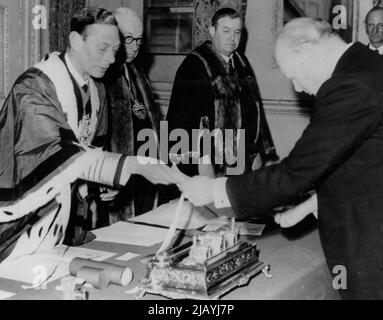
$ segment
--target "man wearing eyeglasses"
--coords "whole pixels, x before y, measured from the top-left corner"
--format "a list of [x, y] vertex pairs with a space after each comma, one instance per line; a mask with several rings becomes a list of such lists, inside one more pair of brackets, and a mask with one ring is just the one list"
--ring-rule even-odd
[[383, 55], [383, 7], [375, 7], [369, 11], [366, 17], [365, 24], [367, 34], [370, 42], [368, 46], [371, 50], [375, 51], [381, 55]]
[[[110, 123], [111, 133], [110, 142], [112, 151], [137, 156], [140, 146], [144, 143], [137, 138], [140, 131], [144, 129], [152, 129], [153, 135], [158, 136], [159, 128], [159, 113], [154, 100], [148, 78], [143, 72], [136, 59], [143, 41], [143, 25], [137, 14], [129, 8], [119, 8], [114, 13], [119, 28], [122, 45], [117, 55], [116, 62], [110, 69], [105, 78], [105, 83], [107, 87], [111, 105], [111, 116]], [[130, 216], [144, 213], [153, 209], [155, 197], [155, 187], [142, 177], [133, 176], [128, 186], [122, 189], [110, 205], [112, 216], [117, 219], [125, 219]]]

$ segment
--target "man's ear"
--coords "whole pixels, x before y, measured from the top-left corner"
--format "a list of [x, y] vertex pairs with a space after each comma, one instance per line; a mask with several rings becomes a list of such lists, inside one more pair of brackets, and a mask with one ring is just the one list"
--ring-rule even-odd
[[215, 36], [215, 34], [216, 30], [214, 26], [210, 26], [209, 29], [209, 33], [211, 38], [213, 39]]
[[69, 40], [71, 48], [73, 48], [75, 50], [79, 50], [79, 49], [83, 42], [83, 38], [82, 37], [78, 32], [72, 31], [69, 36]]

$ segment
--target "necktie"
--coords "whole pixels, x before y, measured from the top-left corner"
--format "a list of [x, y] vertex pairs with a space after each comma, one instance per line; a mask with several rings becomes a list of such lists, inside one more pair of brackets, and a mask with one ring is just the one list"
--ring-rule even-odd
[[229, 73], [230, 75], [234, 75], [235, 73], [234, 63], [233, 58], [230, 58], [228, 62], [229, 66]]
[[86, 97], [85, 99], [86, 101], [84, 105], [85, 105], [85, 110], [84, 114], [86, 114], [90, 115], [92, 110], [91, 105], [90, 93], [88, 93], [88, 85], [86, 84], [85, 83], [82, 87], [82, 88], [84, 92]]
[[125, 70], [124, 75], [127, 82], [127, 84], [130, 90], [131, 87], [131, 84], [130, 79], [129, 72], [126, 66], [125, 65]]

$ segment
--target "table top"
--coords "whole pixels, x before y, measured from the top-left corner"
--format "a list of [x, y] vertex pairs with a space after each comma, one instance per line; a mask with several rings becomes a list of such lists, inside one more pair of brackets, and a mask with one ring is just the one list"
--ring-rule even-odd
[[[324, 258], [317, 229], [310, 230], [296, 238], [292, 239], [278, 229], [274, 229], [255, 239], [260, 251], [259, 259], [271, 266], [272, 279], [268, 279], [265, 275], [261, 273], [251, 279], [247, 285], [235, 289], [223, 296], [221, 300], [257, 300], [302, 299], [312, 300], [317, 299], [339, 299], [338, 293], [332, 289], [332, 279]], [[130, 252], [140, 254], [135, 259], [125, 262], [116, 260], [112, 257], [105, 261], [128, 266], [132, 269], [134, 276], [133, 281], [126, 287], [111, 284], [105, 289], [101, 290], [92, 288], [89, 289], [89, 300], [134, 300], [136, 296], [126, 292], [135, 288], [139, 282], [146, 274], [146, 266], [140, 262], [143, 256], [156, 252], [160, 244], [150, 247], [144, 247], [122, 244], [93, 241], [85, 245], [86, 248], [106, 251], [116, 253], [120, 255]], [[48, 284], [45, 289], [30, 289], [24, 290], [22, 287], [23, 283], [5, 279], [0, 279], [0, 290], [16, 293], [17, 294], [9, 299], [18, 300], [59, 300], [63, 298], [62, 292], [55, 290], [60, 283], [58, 279]], [[141, 299], [150, 300], [167, 299], [157, 295], [147, 294]]]

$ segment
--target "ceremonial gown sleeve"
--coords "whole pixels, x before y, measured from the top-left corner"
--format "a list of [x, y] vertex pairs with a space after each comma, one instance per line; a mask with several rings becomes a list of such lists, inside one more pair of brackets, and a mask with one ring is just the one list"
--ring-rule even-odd
[[[73, 132], [66, 121], [66, 117], [58, 100], [54, 86], [48, 77], [38, 69], [32, 68], [18, 78], [0, 111], [0, 260], [12, 247], [20, 235], [52, 210], [39, 210], [49, 203], [54, 202], [57, 195], [79, 177], [89, 178], [93, 181], [114, 184], [120, 181], [118, 168], [122, 166], [124, 157], [120, 155], [111, 155], [99, 150], [85, 150], [79, 145]], [[99, 175], [94, 175], [90, 170], [96, 164], [108, 164], [98, 168]], [[101, 168], [115, 170], [106, 174]], [[105, 158], [104, 162], [97, 161]], [[107, 180], [102, 178], [108, 176]]]
[[13, 202], [36, 190], [54, 176], [66, 168], [83, 152], [81, 147], [76, 144], [76, 138], [66, 121], [65, 115], [58, 100], [53, 84], [47, 76], [38, 69], [32, 68], [19, 77], [15, 83], [0, 112], [0, 205]]

